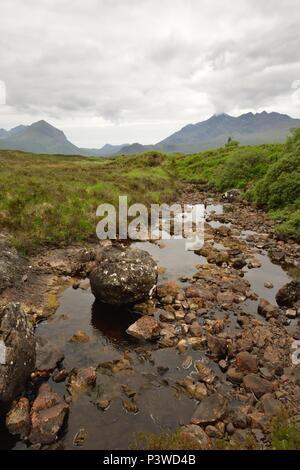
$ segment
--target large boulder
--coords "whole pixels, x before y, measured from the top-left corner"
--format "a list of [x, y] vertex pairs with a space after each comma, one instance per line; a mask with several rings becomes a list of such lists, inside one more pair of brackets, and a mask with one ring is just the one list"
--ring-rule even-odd
[[293, 281], [285, 285], [280, 289], [279, 290], [276, 295], [276, 300], [278, 304], [279, 305], [283, 307], [292, 307], [296, 302], [300, 300], [300, 282], [298, 281]]
[[94, 295], [101, 302], [112, 305], [123, 305], [136, 303], [149, 298], [157, 282], [157, 264], [147, 252], [134, 248], [121, 249], [113, 247], [104, 251], [102, 258], [99, 262], [98, 266], [91, 272], [90, 276], [91, 288]]
[[23, 272], [25, 263], [22, 258], [20, 258], [17, 252], [14, 248], [10, 247], [6, 240], [0, 237], [0, 293], [5, 289], [10, 286], [14, 284], [21, 276]]
[[26, 314], [21, 309], [19, 304], [9, 304], [0, 310], [0, 402], [6, 403], [11, 402], [24, 387], [28, 378], [34, 369], [36, 355], [34, 329]]

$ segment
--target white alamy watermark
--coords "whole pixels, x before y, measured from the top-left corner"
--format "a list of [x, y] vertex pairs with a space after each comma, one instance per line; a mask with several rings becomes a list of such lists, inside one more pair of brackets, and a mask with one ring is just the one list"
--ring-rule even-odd
[[4, 81], [0, 80], [0, 105], [5, 105], [6, 103], [6, 86]]
[[6, 347], [4, 342], [2, 341], [4, 340], [0, 340], [0, 365], [5, 365], [6, 363]]
[[294, 351], [291, 356], [292, 364], [295, 365], [299, 365], [300, 363], [300, 340], [295, 340], [292, 344], [291, 348], [292, 348], [293, 352]]
[[203, 204], [191, 205], [184, 205], [183, 207], [179, 204], [167, 205], [169, 204], [151, 204], [150, 208], [141, 203], [136, 203], [128, 207], [128, 200], [127, 196], [120, 196], [118, 210], [111, 204], [102, 204], [98, 206], [96, 213], [97, 217], [101, 217], [96, 229], [97, 237], [102, 240], [109, 239], [129, 239], [139, 241], [155, 240], [186, 239], [186, 250], [193, 250], [202, 248], [204, 244], [204, 236], [205, 208]]

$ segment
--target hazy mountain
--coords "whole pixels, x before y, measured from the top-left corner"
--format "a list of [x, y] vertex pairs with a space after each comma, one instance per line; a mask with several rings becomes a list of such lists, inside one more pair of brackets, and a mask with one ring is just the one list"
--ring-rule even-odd
[[99, 149], [95, 149], [81, 148], [80, 151], [82, 151], [84, 155], [97, 156], [111, 156], [116, 154], [124, 147], [128, 146], [129, 144], [116, 145], [106, 144], [101, 148]]
[[29, 126], [20, 125], [10, 130], [0, 129], [0, 148], [20, 150], [37, 153], [95, 156], [110, 156], [118, 154], [130, 155], [140, 153], [154, 149], [169, 152], [193, 153], [203, 150], [216, 148], [224, 145], [230, 136], [242, 144], [255, 144], [279, 142], [283, 142], [288, 134], [290, 129], [294, 127], [300, 127], [300, 119], [294, 119], [286, 115], [277, 113], [269, 113], [265, 112], [255, 114], [251, 113], [244, 114], [238, 117], [233, 117], [227, 114], [215, 115], [205, 121], [188, 125], [155, 145], [143, 145], [138, 143], [119, 145], [113, 145], [107, 144], [99, 149], [78, 148], [68, 140], [63, 132], [44, 121], [39, 121]]
[[6, 137], [0, 141], [0, 148], [7, 149], [19, 150], [36, 153], [59, 154], [71, 154], [73, 155], [80, 154], [80, 150], [68, 140], [63, 132], [47, 123], [48, 122], [41, 120], [29, 126], [19, 126], [8, 132]]
[[134, 144], [123, 149], [118, 153], [124, 153], [129, 154], [146, 151], [147, 149], [152, 148], [167, 152], [177, 152], [188, 153], [197, 152], [201, 150], [211, 149], [223, 146], [229, 137], [238, 140], [241, 144], [248, 145], [267, 143], [280, 142], [284, 142], [291, 128], [300, 126], [300, 119], [294, 119], [286, 115], [277, 113], [269, 113], [265, 112], [255, 114], [251, 113], [244, 114], [238, 117], [233, 117], [227, 114], [215, 115], [205, 121], [194, 124], [190, 124], [153, 146], [141, 146], [141, 144]]
[[8, 133], [9, 132], [4, 129], [0, 129], [0, 139], [3, 139], [7, 137]]
[[125, 155], [141, 153], [145, 152], [145, 151], [154, 149], [157, 147], [154, 145], [143, 145], [138, 143], [134, 143], [134, 144], [124, 146], [116, 153], [120, 155]]

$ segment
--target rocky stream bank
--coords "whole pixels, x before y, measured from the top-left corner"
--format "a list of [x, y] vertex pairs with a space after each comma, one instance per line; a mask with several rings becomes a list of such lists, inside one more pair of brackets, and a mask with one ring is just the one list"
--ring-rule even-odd
[[[264, 213], [244, 203], [236, 192], [221, 195], [188, 186], [178, 202], [192, 204], [206, 203], [207, 215], [204, 248], [195, 252], [185, 252], [184, 240], [134, 243], [131, 248], [110, 242], [39, 251], [28, 260], [22, 259], [9, 245], [5, 237], [1, 237], [0, 270], [0, 354], [0, 398], [2, 403], [1, 448], [31, 448], [126, 449], [132, 442], [136, 432], [155, 433], [178, 429], [193, 439], [204, 449], [233, 447], [238, 448], [270, 448], [273, 418], [287, 414], [300, 421], [300, 369], [294, 349], [300, 339], [300, 294], [299, 290], [300, 252], [298, 243], [276, 239], [274, 228], [276, 223], [269, 220]], [[115, 301], [120, 295], [122, 289], [122, 302]]]

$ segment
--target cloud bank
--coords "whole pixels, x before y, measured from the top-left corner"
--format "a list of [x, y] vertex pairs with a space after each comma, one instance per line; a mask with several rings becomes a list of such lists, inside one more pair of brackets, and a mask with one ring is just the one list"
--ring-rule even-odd
[[299, 33], [300, 13], [298, 0], [234, 0], [229, 3], [219, 0], [84, 0], [1, 0], [0, 23], [0, 79], [6, 83], [7, 105], [0, 105], [0, 127], [9, 127], [23, 122], [27, 123], [43, 118], [62, 128], [76, 144], [84, 146], [100, 146], [106, 142], [128, 142], [137, 140], [143, 143], [155, 142], [185, 124], [202, 120], [214, 113], [225, 112], [237, 114], [247, 111], [276, 110], [300, 117], [298, 89], [291, 85], [300, 78], [300, 37]]

